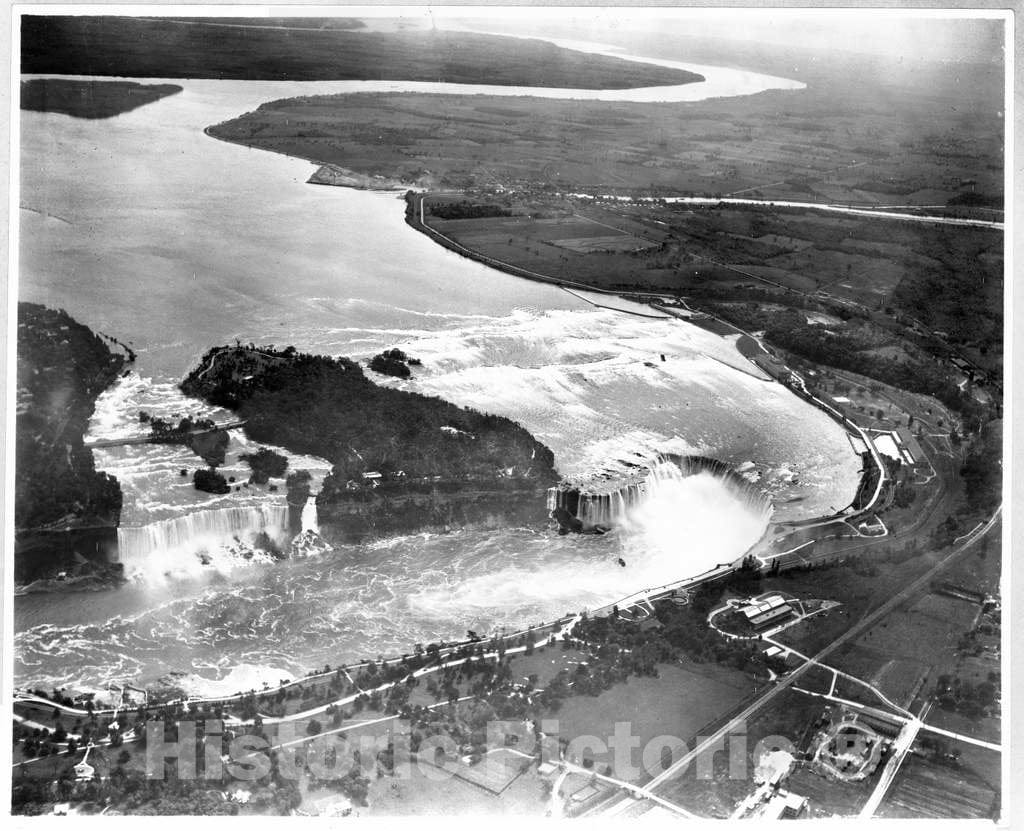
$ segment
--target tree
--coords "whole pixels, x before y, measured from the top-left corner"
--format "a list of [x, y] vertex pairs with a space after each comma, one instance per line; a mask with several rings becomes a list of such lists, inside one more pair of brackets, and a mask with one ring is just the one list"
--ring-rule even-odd
[[197, 469], [193, 476], [193, 485], [198, 490], [214, 494], [225, 494], [230, 492], [230, 487], [224, 477], [212, 469]]

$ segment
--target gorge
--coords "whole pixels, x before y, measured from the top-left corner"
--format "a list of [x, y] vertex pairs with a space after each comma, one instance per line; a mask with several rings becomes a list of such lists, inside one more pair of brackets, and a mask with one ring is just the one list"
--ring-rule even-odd
[[[145, 444], [96, 450], [96, 467], [119, 479], [124, 496], [120, 527], [131, 563], [159, 537], [170, 542], [191, 526], [204, 548], [225, 548], [207, 567], [191, 553], [184, 573], [168, 577], [165, 561], [96, 603], [77, 595], [22, 597], [16, 607], [18, 681], [86, 686], [132, 678], [143, 684], [174, 668], [193, 673], [198, 690], [235, 670], [249, 678], [275, 678], [345, 656], [406, 650], [415, 642], [521, 624], [621, 597], [624, 583], [641, 588], [702, 570], [701, 558], [729, 559], [725, 548], [652, 548], [639, 528], [602, 536], [562, 537], [545, 530], [545, 494], [562, 472], [575, 478], [641, 451], [718, 456], [733, 466], [754, 459], [766, 487], [790, 510], [810, 514], [856, 485], [856, 465], [841, 430], [787, 393], [730, 366], [738, 360], [729, 341], [672, 320], [645, 320], [592, 306], [585, 298], [501, 274], [441, 249], [403, 223], [403, 203], [395, 194], [307, 186], [311, 164], [211, 139], [203, 130], [275, 99], [370, 89], [467, 90], [454, 85], [345, 82], [180, 80], [181, 92], [110, 119], [74, 119], [58, 113], [23, 112], [19, 289], [28, 300], [71, 308], [77, 318], [133, 344], [139, 355], [132, 371], [101, 394], [89, 426], [90, 440], [138, 435], [140, 409], [165, 419], [189, 415], [231, 422], [234, 413], [183, 395], [177, 384], [216, 342], [290, 343], [310, 355], [344, 355], [363, 366], [384, 349], [398, 348], [423, 360], [408, 379], [379, 376], [378, 384], [514, 419], [551, 453], [544, 475], [493, 478], [485, 500], [473, 479], [449, 495], [427, 459], [419, 467], [427, 492], [362, 486], [362, 474], [386, 466], [382, 457], [329, 478], [333, 463], [298, 435], [232, 431], [222, 474], [243, 484], [252, 471], [239, 455], [289, 443], [289, 471], [309, 470], [321, 504], [297, 498], [299, 530], [348, 523], [331, 551], [269, 564], [251, 545], [262, 532], [273, 538], [289, 502], [284, 482], [203, 495], [179, 471], [198, 465], [187, 446]], [[749, 94], [772, 85], [772, 78], [733, 88], [727, 71], [717, 87], [709, 81], [644, 93], [658, 97]], [[693, 512], [676, 518], [684, 534], [723, 496], [716, 480], [687, 477]], [[385, 502], [437, 530], [397, 529], [386, 537], [376, 513]], [[453, 449], [471, 443], [439, 431], [445, 424], [474, 434], [465, 423], [437, 422], [430, 427]], [[658, 352], [670, 357], [654, 371], [644, 364]], [[536, 95], [576, 96], [573, 91], [528, 90]], [[526, 463], [534, 444], [524, 442], [516, 457]], [[508, 525], [499, 535], [486, 528], [500, 518]], [[505, 96], [523, 95], [527, 88], [504, 87]]]

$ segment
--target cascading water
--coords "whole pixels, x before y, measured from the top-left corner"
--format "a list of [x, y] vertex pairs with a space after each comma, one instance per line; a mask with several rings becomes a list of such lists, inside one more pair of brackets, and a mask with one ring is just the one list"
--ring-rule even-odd
[[560, 508], [581, 522], [584, 530], [621, 525], [635, 509], [647, 503], [654, 490], [664, 492], [667, 484], [701, 474], [708, 474], [717, 480], [755, 515], [763, 515], [766, 521], [773, 508], [768, 495], [725, 463], [715, 459], [701, 456], [683, 456], [671, 454], [658, 456], [648, 462], [647, 469], [633, 481], [621, 482], [592, 483], [584, 488], [562, 484], [548, 491], [548, 508], [552, 511]]
[[198, 511], [136, 527], [119, 527], [118, 532], [118, 560], [123, 564], [126, 574], [146, 574], [159, 575], [194, 570], [204, 562], [199, 555], [205, 555], [206, 562], [219, 563], [224, 553], [242, 546], [248, 546], [259, 533], [265, 533], [276, 542], [280, 542], [287, 528], [287, 505], [283, 501], [240, 507], [216, 508]]
[[673, 461], [662, 461], [652, 466], [645, 480], [643, 495], [617, 522], [623, 542], [624, 562], [647, 567], [653, 577], [657, 574], [665, 575], [669, 581], [696, 576], [718, 566], [735, 565], [763, 535], [771, 514], [770, 500], [747, 481], [724, 466], [725, 473], [715, 464], [680, 464]]
[[310, 495], [307, 499], [302, 511], [301, 518], [301, 531], [319, 534], [318, 516], [315, 495]]

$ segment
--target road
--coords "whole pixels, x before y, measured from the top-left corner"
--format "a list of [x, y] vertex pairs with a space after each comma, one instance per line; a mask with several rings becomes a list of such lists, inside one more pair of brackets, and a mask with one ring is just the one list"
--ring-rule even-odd
[[598, 773], [565, 761], [558, 762], [566, 773], [575, 773], [607, 783], [630, 791], [640, 797], [649, 799], [675, 813], [689, 819], [698, 819], [700, 818], [679, 806], [653, 793], [650, 786], [641, 786]]
[[[669, 204], [762, 206], [768, 208], [791, 208], [805, 210], [813, 210], [848, 215], [937, 224], [987, 228], [1004, 230], [1004, 223], [985, 220], [924, 214], [916, 214], [890, 210], [877, 210], [871, 208], [837, 204], [722, 197], [643, 197], [635, 199], [630, 197], [603, 196], [599, 197], [587, 194], [576, 193], [568, 195], [576, 198], [593, 199], [607, 199], [626, 202], [663, 202]], [[916, 206], [900, 206], [910, 210], [916, 209]]]
[[870, 819], [874, 815], [892, 784], [904, 759], [912, 746], [920, 730], [921, 722], [917, 717], [904, 724], [892, 747], [890, 757], [875, 788], [859, 814], [859, 819]]
[[[810, 660], [783, 677], [771, 688], [713, 734], [699, 743], [690, 751], [662, 773], [652, 779], [645, 787], [649, 790], [653, 790], [683, 771], [700, 755], [715, 747], [731, 731], [744, 725], [749, 718], [785, 691], [807, 671], [822, 661], [825, 657], [860, 635], [930, 582], [939, 571], [969, 548], [995, 525], [1001, 514], [1001, 507], [970, 538], [955, 548], [935, 565], [863, 618], [833, 642], [821, 650]], [[613, 815], [622, 811], [629, 801], [621, 800], [608, 808], [604, 813]]]

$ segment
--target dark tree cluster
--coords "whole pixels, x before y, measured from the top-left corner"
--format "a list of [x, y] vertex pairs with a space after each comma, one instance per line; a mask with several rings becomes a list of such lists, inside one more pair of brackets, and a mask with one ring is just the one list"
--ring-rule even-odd
[[518, 425], [508, 419], [463, 408], [434, 397], [379, 386], [367, 378], [358, 364], [348, 359], [300, 354], [293, 349], [277, 350], [237, 346], [216, 348], [207, 353], [181, 386], [184, 392], [236, 411], [247, 423], [247, 433], [255, 440], [328, 459], [335, 466], [323, 489], [345, 493], [347, 481], [361, 481], [364, 473], [379, 473], [400, 488], [409, 487], [402, 482], [445, 480], [459, 488], [473, 482], [520, 481], [543, 487], [557, 481], [552, 452]]
[[466, 200], [455, 202], [429, 202], [429, 210], [432, 215], [444, 220], [495, 217], [507, 217], [512, 216], [512, 211], [495, 204], [488, 204], [472, 203]]
[[372, 371], [383, 374], [401, 378], [407, 378], [411, 376], [410, 366], [422, 365], [420, 360], [409, 356], [400, 349], [393, 348], [375, 355], [370, 361], [369, 366]]
[[988, 422], [972, 447], [961, 469], [961, 475], [964, 480], [968, 504], [972, 509], [988, 511], [998, 505], [1002, 498], [1002, 420]]
[[53, 310], [38, 304], [18, 303], [16, 426], [16, 466], [14, 507], [16, 580], [50, 572], [65, 560], [78, 537], [65, 535], [65, 545], [40, 544], [36, 531], [45, 528], [62, 532], [73, 529], [113, 529], [118, 525], [122, 503], [122, 490], [114, 477], [96, 470], [92, 452], [84, 446], [83, 439], [98, 396], [124, 371], [126, 356], [111, 351], [103, 339], [61, 310]]
[[266, 484], [270, 477], [279, 478], [284, 476], [288, 466], [288, 458], [266, 448], [260, 448], [256, 453], [239, 455], [239, 459], [248, 463], [252, 471], [249, 481], [256, 484]]
[[934, 360], [899, 360], [877, 354], [865, 348], [865, 344], [851, 334], [829, 330], [819, 326], [807, 326], [804, 317], [793, 311], [773, 312], [732, 304], [715, 304], [715, 312], [739, 326], [752, 329], [763, 328], [768, 342], [815, 363], [862, 374], [907, 391], [931, 395], [949, 407], [968, 416], [976, 416], [979, 407], [970, 394], [960, 389], [952, 379], [949, 368]]
[[225, 494], [230, 492], [230, 487], [225, 477], [218, 473], [213, 469], [201, 469], [196, 470], [193, 476], [193, 485], [198, 490], [213, 494]]

